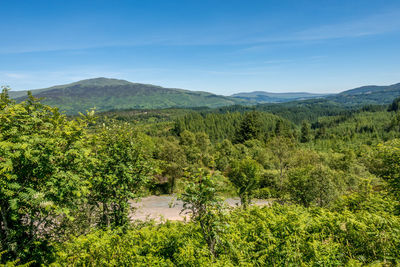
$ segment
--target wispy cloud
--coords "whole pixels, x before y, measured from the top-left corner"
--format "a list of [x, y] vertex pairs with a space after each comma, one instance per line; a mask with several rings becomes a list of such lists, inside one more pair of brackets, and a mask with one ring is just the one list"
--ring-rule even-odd
[[373, 15], [355, 20], [332, 24], [322, 25], [302, 30], [283, 36], [273, 36], [253, 38], [252, 43], [245, 47], [240, 49], [241, 52], [254, 52], [265, 49], [271, 45], [276, 44], [282, 45], [305, 44], [312, 42], [317, 42], [335, 39], [362, 38], [368, 36], [385, 34], [400, 31], [400, 10], [394, 10], [389, 12]]
[[29, 76], [25, 74], [17, 73], [3, 73], [3, 76], [13, 79], [21, 79], [28, 78]]
[[113, 40], [104, 40], [96, 42], [65, 43], [53, 43], [49, 42], [45, 43], [30, 44], [27, 47], [22, 44], [18, 47], [13, 46], [7, 47], [0, 45], [0, 54], [26, 53], [64, 51], [88, 50], [91, 49], [113, 47], [127, 47], [155, 45], [166, 46], [216, 46], [220, 45], [241, 46], [250, 46], [243, 49], [243, 51], [247, 51], [256, 50], [275, 43], [279, 44], [284, 43], [294, 43], [316, 41], [343, 38], [356, 38], [393, 32], [400, 31], [400, 10], [394, 10], [387, 12], [373, 15], [348, 21], [344, 21], [332, 24], [321, 25], [293, 32], [285, 33], [285, 35], [278, 35], [269, 31], [250, 34], [249, 36], [243, 36], [241, 32], [230, 29], [224, 29], [224, 27], [202, 28], [193, 29], [189, 31], [181, 29], [176, 29], [173, 31], [153, 33], [147, 35], [116, 38]]
[[298, 32], [292, 37], [296, 40], [321, 40], [339, 38], [354, 38], [372, 35], [377, 35], [400, 30], [400, 10], [396, 10], [385, 13], [373, 15], [369, 17], [353, 21], [329, 25], [324, 25]]

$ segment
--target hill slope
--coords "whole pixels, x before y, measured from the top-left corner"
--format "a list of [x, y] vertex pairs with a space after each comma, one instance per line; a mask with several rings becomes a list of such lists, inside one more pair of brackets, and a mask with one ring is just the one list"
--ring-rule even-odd
[[386, 86], [374, 86], [376, 85], [365, 86], [345, 91], [341, 93], [335, 95], [331, 95], [326, 98], [329, 100], [338, 103], [346, 105], [357, 105], [380, 104], [388, 104], [392, 102], [395, 98], [400, 96], [400, 83]]
[[[366, 105], [385, 104], [391, 103], [396, 97], [400, 96], [400, 83], [387, 86], [365, 86], [345, 91], [341, 93], [328, 95], [305, 93], [274, 93], [262, 92], [240, 93], [227, 97], [205, 92], [168, 88], [147, 84], [133, 83], [123, 80], [100, 78], [95, 78], [64, 85], [55, 86], [43, 89], [31, 90], [32, 94], [37, 97], [44, 98], [43, 103], [56, 106], [69, 114], [75, 114], [96, 107], [97, 111], [105, 111], [127, 109], [157, 109], [173, 107], [208, 107], [212, 108], [235, 105], [250, 105], [259, 103], [261, 108], [269, 111], [274, 110], [282, 112], [283, 109], [304, 109], [305, 105], [309, 109], [318, 109], [322, 106], [324, 110], [336, 109], [340, 107], [354, 107]], [[27, 91], [11, 91], [10, 96], [20, 101], [26, 98]]]
[[[74, 114], [88, 110], [96, 106], [96, 111], [104, 111], [120, 109], [152, 109], [174, 107], [198, 107], [202, 106], [209, 107], [217, 107], [238, 104], [249, 103], [245, 100], [222, 96], [205, 92], [166, 88], [147, 84], [133, 83], [122, 80], [102, 78], [96, 78], [81, 81], [74, 83], [42, 89], [32, 90], [32, 94], [36, 97], [44, 98], [42, 102], [51, 105], [56, 106], [68, 114]], [[10, 96], [18, 100], [22, 100], [26, 98], [26, 91], [11, 92]]]

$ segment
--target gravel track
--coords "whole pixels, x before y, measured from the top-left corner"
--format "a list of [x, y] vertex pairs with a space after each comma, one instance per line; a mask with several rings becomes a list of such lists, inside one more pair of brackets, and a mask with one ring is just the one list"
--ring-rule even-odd
[[[131, 205], [137, 209], [129, 216], [133, 220], [144, 220], [148, 219], [163, 220], [161, 219], [182, 221], [186, 218], [184, 214], [180, 214], [182, 207], [182, 202], [177, 200], [174, 196], [167, 195], [165, 196], [151, 196], [143, 198], [138, 201], [131, 201]], [[230, 206], [233, 207], [238, 206], [240, 202], [239, 198], [228, 198], [224, 201]], [[254, 200], [252, 204], [255, 205], [269, 205], [271, 201], [265, 200]]]

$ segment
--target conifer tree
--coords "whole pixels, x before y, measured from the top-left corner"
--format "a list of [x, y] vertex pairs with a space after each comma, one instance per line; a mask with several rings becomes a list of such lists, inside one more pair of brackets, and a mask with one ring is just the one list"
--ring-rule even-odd
[[302, 124], [301, 129], [301, 133], [300, 142], [305, 143], [310, 141], [311, 139], [311, 129], [310, 125], [308, 121], [303, 121]]
[[255, 111], [251, 111], [253, 112], [246, 113], [242, 121], [236, 134], [235, 138], [237, 143], [242, 143], [248, 140], [260, 138], [261, 129], [260, 114]]

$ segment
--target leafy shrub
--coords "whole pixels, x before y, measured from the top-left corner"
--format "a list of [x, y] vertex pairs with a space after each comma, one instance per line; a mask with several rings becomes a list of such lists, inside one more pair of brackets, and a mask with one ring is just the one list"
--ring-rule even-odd
[[169, 222], [158, 224], [148, 224], [142, 227], [133, 228], [124, 233], [117, 231], [96, 231], [88, 235], [79, 237], [60, 246], [56, 254], [57, 260], [54, 266], [71, 265], [79, 265], [92, 266], [97, 265], [174, 266], [239, 266], [334, 266], [370, 264], [391, 265], [400, 264], [399, 248], [400, 244], [400, 219], [388, 213], [373, 214], [366, 211], [352, 212], [346, 210], [339, 213], [320, 208], [307, 208], [296, 206], [273, 205], [272, 207], [251, 207], [247, 210], [239, 209], [232, 211], [228, 219], [229, 227], [220, 237], [224, 245], [219, 247], [218, 256], [212, 260], [207, 245], [202, 237], [200, 227], [193, 223]]
[[273, 193], [270, 191], [273, 191], [269, 188], [268, 187], [264, 188], [260, 188], [255, 190], [253, 194], [254, 198], [261, 199], [267, 199], [273, 197]]

